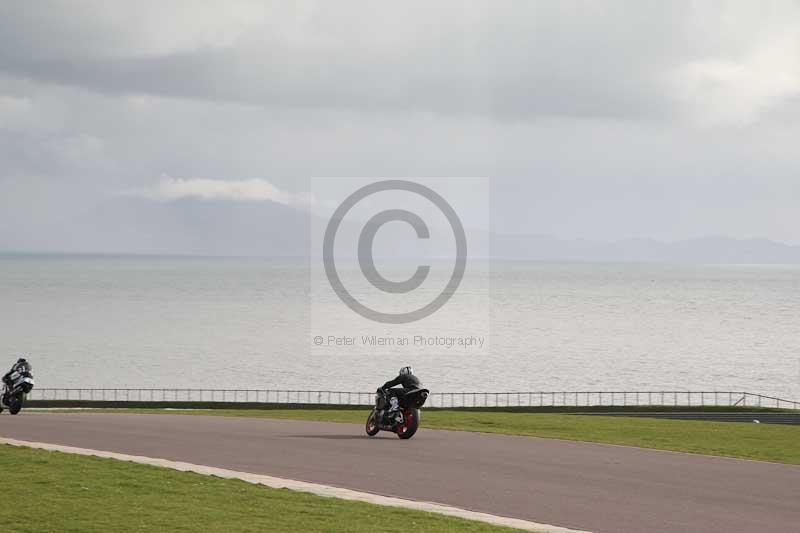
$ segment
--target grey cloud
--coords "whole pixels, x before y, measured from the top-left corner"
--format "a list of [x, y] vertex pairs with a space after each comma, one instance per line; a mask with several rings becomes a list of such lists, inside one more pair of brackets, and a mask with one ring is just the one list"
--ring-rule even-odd
[[306, 193], [310, 176], [494, 176], [494, 222], [501, 231], [609, 240], [628, 237], [654, 237], [669, 240], [713, 234], [770, 238], [800, 244], [799, 165], [795, 147], [800, 127], [792, 44], [800, 18], [798, 3], [776, 2], [768, 9], [744, 1], [716, 4], [647, 2], [362, 3], [214, 3], [3, 2], [0, 6], [0, 243], [25, 243], [27, 226], [41, 219], [69, 221], [101, 206], [120, 191], [153, 188], [163, 175], [228, 181], [263, 180], [290, 194]]
[[[663, 113], [669, 104], [659, 72], [673, 65], [682, 56], [671, 39], [680, 23], [682, 10], [651, 3], [632, 13], [627, 3], [600, 10], [580, 2], [558, 7], [543, 3], [512, 3], [493, 10], [490, 4], [446, 4], [448, 8], [435, 11], [412, 5], [364, 13], [364, 4], [319, 4], [307, 17], [293, 12], [286, 24], [293, 30], [285, 35], [266, 22], [241, 39], [225, 46], [203, 43], [143, 52], [133, 45], [104, 48], [119, 28], [84, 16], [71, 4], [38, 5], [51, 16], [23, 16], [9, 5], [0, 20], [0, 68], [19, 76], [46, 82], [73, 85], [103, 92], [231, 101], [274, 107], [297, 107], [369, 110], [411, 110], [524, 117], [547, 115], [620, 117]], [[83, 20], [49, 35], [55, 13], [62, 13], [67, 21]], [[38, 9], [27, 5], [25, 12]]]
[[608, 117], [673, 117], [682, 111], [716, 120], [750, 121], [800, 94], [800, 38], [792, 21], [800, 17], [800, 6], [791, 2], [774, 2], [768, 11], [744, 2], [726, 2], [712, 7], [697, 3], [629, 2], [509, 2], [462, 2], [385, 4], [302, 2], [298, 4], [231, 2], [222, 11], [212, 4], [147, 2], [114, 6], [101, 2], [49, 2], [0, 5], [0, 68], [17, 76], [115, 94], [144, 94], [246, 103], [273, 108], [311, 108], [479, 114], [525, 119], [542, 116]]

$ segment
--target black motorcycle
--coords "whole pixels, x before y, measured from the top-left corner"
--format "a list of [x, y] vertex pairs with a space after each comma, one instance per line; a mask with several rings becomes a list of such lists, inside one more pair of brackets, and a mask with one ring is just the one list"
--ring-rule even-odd
[[420, 409], [428, 398], [429, 390], [425, 389], [414, 389], [398, 395], [398, 410], [390, 412], [389, 393], [379, 388], [375, 397], [375, 405], [366, 422], [366, 434], [374, 437], [380, 430], [395, 432], [400, 439], [409, 439], [415, 434], [419, 426], [420, 414]]
[[30, 364], [26, 362], [16, 365], [4, 381], [4, 386], [2, 394], [0, 397], [0, 414], [4, 409], [8, 409], [10, 414], [15, 415], [21, 410], [25, 397], [34, 387], [34, 381]]

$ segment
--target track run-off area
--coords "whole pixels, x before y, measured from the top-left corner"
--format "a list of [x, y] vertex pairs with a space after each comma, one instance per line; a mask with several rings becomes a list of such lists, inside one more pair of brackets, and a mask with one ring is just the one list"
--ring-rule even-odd
[[800, 466], [542, 438], [425, 429], [424, 424], [415, 437], [405, 442], [386, 432], [369, 439], [360, 425], [351, 424], [233, 417], [105, 413], [51, 413], [29, 412], [16, 416], [0, 416], [0, 437], [21, 441], [45, 443], [193, 464], [232, 471], [288, 479], [403, 499], [437, 503], [471, 511], [594, 532], [779, 532], [796, 531], [800, 522]]

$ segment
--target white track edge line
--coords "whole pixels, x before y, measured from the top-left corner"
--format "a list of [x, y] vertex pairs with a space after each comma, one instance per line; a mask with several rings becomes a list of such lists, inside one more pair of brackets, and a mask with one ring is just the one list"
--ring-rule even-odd
[[237, 479], [278, 489], [282, 488], [310, 493], [320, 496], [423, 511], [530, 531], [545, 533], [589, 533], [589, 532], [468, 510], [433, 502], [419, 501], [381, 495], [325, 485], [269, 476], [163, 459], [46, 443], [24, 441], [0, 437], [0, 444], [48, 450], [87, 456], [93, 456], [156, 466], [181, 471], [232, 479]]

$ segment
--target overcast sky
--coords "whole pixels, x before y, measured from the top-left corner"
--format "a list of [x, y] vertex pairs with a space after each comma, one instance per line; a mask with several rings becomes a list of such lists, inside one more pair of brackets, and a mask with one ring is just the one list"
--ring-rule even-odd
[[632, 0], [625, 2], [226, 2], [7, 1], [0, 4], [0, 231], [23, 235], [30, 220], [66, 220], [120, 193], [139, 191], [168, 199], [190, 194], [253, 200], [275, 198], [286, 204], [305, 197], [311, 176], [488, 176], [494, 178], [493, 219], [498, 231], [610, 240], [631, 237], [678, 239], [716, 234], [769, 238], [800, 245], [800, 2], [673, 2]]

